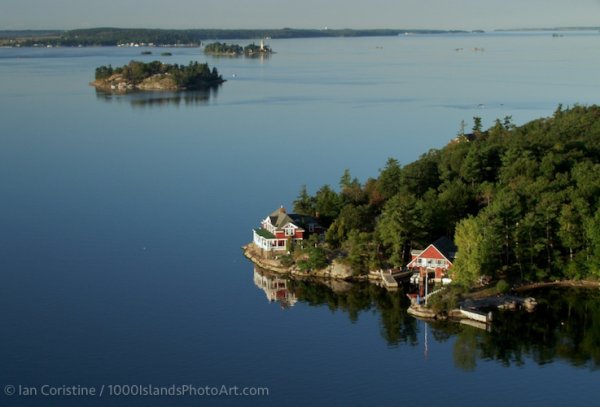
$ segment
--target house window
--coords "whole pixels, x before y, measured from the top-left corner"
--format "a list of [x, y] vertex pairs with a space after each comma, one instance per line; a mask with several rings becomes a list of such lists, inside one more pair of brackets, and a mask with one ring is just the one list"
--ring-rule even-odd
[[421, 258], [417, 258], [416, 263], [420, 265], [422, 263], [422, 259]]
[[285, 229], [285, 235], [288, 236], [294, 236], [294, 229], [290, 227], [290, 228]]
[[438, 260], [437, 261], [438, 266], [439, 265], [443, 265], [444, 264], [444, 260], [440, 260], [442, 259]]

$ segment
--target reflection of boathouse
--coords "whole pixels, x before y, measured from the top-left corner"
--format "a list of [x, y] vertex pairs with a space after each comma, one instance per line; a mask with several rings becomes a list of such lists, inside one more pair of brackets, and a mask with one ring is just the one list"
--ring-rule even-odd
[[262, 274], [254, 267], [254, 281], [255, 285], [265, 292], [266, 295], [269, 302], [277, 302], [281, 304], [282, 308], [288, 308], [293, 306], [297, 301], [297, 297], [292, 291], [288, 289], [289, 280], [283, 278], [271, 276], [264, 274]]

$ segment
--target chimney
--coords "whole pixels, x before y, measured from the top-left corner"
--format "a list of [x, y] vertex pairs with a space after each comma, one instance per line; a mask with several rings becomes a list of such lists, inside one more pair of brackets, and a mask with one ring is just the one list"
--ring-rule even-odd
[[284, 213], [284, 214], [286, 213], [286, 209], [282, 206], [284, 205], [281, 205], [279, 211], [280, 213]]

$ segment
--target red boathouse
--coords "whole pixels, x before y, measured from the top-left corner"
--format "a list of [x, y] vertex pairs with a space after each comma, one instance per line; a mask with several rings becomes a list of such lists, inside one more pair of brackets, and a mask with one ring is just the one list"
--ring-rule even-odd
[[423, 275], [427, 272], [435, 272], [435, 278], [439, 279], [447, 276], [448, 270], [452, 267], [456, 252], [456, 246], [451, 240], [446, 237], [441, 237], [427, 247], [423, 250], [414, 250], [410, 253], [412, 258], [407, 267], [416, 271], [418, 271]]

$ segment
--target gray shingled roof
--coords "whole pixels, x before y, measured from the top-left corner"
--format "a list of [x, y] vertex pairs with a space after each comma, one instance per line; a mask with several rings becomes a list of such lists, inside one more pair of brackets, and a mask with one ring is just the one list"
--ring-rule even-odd
[[292, 218], [281, 208], [275, 211], [270, 215], [269, 216], [272, 224], [278, 229], [282, 228], [284, 226], [289, 223], [293, 223], [296, 224]]
[[288, 223], [292, 223], [302, 228], [306, 228], [310, 224], [320, 225], [318, 223], [315, 219], [309, 216], [305, 215], [291, 214], [287, 214], [283, 208], [279, 208], [270, 214], [269, 217], [272, 225], [274, 225], [278, 230]]

